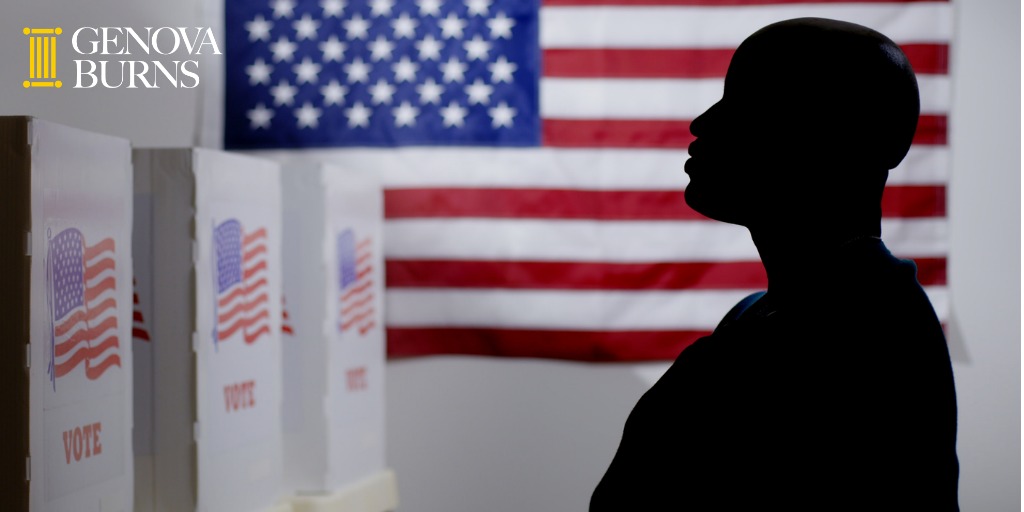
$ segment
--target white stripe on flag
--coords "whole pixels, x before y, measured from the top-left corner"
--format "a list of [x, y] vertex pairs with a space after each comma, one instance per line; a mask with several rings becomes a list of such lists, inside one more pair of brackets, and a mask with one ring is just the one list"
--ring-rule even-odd
[[[693, 120], [722, 97], [722, 79], [696, 79], [546, 78], [541, 80], [540, 93], [541, 118], [576, 119]], [[918, 79], [922, 114], [945, 114], [949, 111], [950, 93], [948, 76], [920, 75]]]
[[[568, 149], [470, 148], [424, 148], [362, 149], [340, 150], [304, 150], [303, 158], [325, 161], [344, 168], [380, 174], [387, 189], [456, 187], [465, 188], [540, 188], [595, 190], [683, 190], [689, 180], [682, 167], [688, 156], [685, 150]], [[948, 146], [913, 146], [902, 163], [890, 173], [888, 185], [945, 185], [948, 179], [950, 159]], [[257, 151], [249, 154], [291, 163], [296, 157], [292, 151]]]
[[[411, 219], [385, 221], [385, 255], [390, 258], [421, 259], [510, 260], [545, 261], [608, 262], [759, 261], [759, 256], [745, 227], [709, 221], [607, 221], [490, 219], [459, 218], [455, 219]], [[943, 218], [883, 219], [883, 238], [891, 241], [887, 245], [894, 254], [904, 257], [944, 257], [948, 251], [947, 219]]]
[[696, 6], [565, 6], [543, 7], [540, 12], [540, 44], [542, 48], [734, 48], [754, 32], [769, 24], [792, 18], [809, 16], [838, 19], [863, 25], [881, 32], [899, 44], [946, 41], [952, 38], [953, 13], [949, 2], [924, 2], [918, 3], [850, 4], [786, 4], [759, 6], [712, 7]]
[[[733, 305], [754, 290], [710, 290], [634, 292], [601, 290], [590, 291], [476, 289], [390, 289], [386, 295], [387, 324], [392, 327], [494, 327], [531, 329], [608, 330], [712, 330]], [[948, 303], [948, 290], [944, 287], [927, 287], [926, 291], [936, 310], [944, 311]]]

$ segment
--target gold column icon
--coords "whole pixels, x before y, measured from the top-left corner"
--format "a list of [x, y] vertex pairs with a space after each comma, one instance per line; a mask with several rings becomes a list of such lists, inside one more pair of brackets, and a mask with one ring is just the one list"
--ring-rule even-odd
[[62, 88], [62, 82], [56, 79], [56, 36], [62, 34], [62, 29], [58, 27], [52, 28], [34, 28], [24, 27], [23, 34], [29, 36], [29, 80], [23, 81], [23, 88], [50, 87]]

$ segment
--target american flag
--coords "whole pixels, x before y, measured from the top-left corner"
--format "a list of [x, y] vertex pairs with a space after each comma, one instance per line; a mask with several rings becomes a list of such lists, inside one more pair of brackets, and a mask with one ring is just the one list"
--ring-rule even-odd
[[87, 245], [85, 238], [78, 229], [69, 227], [48, 241], [48, 302], [51, 314], [51, 339], [49, 372], [53, 383], [84, 364], [84, 374], [90, 380], [96, 380], [112, 367], [121, 367], [119, 350], [115, 246], [113, 238], [104, 238], [93, 245]]
[[376, 326], [374, 306], [374, 293], [372, 247], [372, 239], [365, 238], [357, 242], [355, 234], [350, 228], [337, 235], [338, 276], [339, 280], [338, 329], [343, 332], [353, 329], [364, 335]]
[[137, 281], [133, 276], [133, 312], [132, 339], [149, 343], [151, 340], [141, 305], [137, 289]]
[[948, 177], [947, 115], [950, 103], [948, 65], [953, 10], [946, 1], [656, 0], [468, 0], [462, 1], [414, 0], [250, 0], [226, 2], [227, 58], [224, 140], [228, 149], [305, 149], [304, 153], [349, 167], [380, 172], [385, 184], [386, 325], [390, 356], [455, 353], [603, 360], [672, 359], [688, 344], [709, 332], [736, 301], [767, 284], [759, 259], [745, 229], [708, 220], [689, 209], [682, 197], [689, 122], [721, 97], [723, 77], [735, 47], [751, 33], [772, 22], [804, 16], [840, 19], [875, 28], [902, 45], [918, 74], [923, 110], [914, 147], [901, 166], [892, 171], [883, 206], [883, 237], [896, 255], [916, 260], [920, 278], [942, 319], [946, 316], [947, 225], [945, 200]]
[[266, 229], [262, 227], [247, 232], [237, 219], [229, 219], [215, 226], [213, 237], [216, 254], [216, 286], [217, 290], [215, 315], [217, 319], [214, 337], [214, 342], [226, 342], [239, 334], [247, 345], [254, 343], [262, 336], [271, 332], [267, 274], [268, 254]]

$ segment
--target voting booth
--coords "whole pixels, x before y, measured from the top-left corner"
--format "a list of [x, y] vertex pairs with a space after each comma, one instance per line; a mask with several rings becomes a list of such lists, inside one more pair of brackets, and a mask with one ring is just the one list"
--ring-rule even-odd
[[[141, 472], [135, 510], [192, 510], [218, 512], [291, 509], [282, 499], [281, 341], [282, 231], [279, 165], [268, 161], [206, 149], [135, 150], [135, 174], [140, 187], [136, 189], [136, 233], [149, 232], [149, 241], [139, 240], [138, 258], [148, 251], [152, 264], [137, 265], [139, 288], [151, 290], [150, 347], [151, 395], [136, 401], [140, 415], [152, 409], [152, 430], [147, 453], [139, 452]], [[142, 481], [148, 471], [153, 477]]]
[[0, 379], [4, 386], [0, 429], [4, 434], [0, 462], [3, 477], [0, 490], [5, 511], [77, 512], [83, 510], [128, 511], [132, 509], [133, 462], [132, 458], [131, 245], [132, 201], [131, 151], [128, 141], [26, 117], [0, 117], [0, 163], [3, 167], [0, 189], [3, 275], [1, 285], [0, 327], [3, 331]]
[[392, 511], [397, 504], [394, 475], [385, 466], [384, 421], [384, 328], [383, 191], [376, 175], [311, 162], [285, 162], [282, 171], [284, 222], [284, 298], [290, 323], [283, 339], [285, 480], [295, 511]]

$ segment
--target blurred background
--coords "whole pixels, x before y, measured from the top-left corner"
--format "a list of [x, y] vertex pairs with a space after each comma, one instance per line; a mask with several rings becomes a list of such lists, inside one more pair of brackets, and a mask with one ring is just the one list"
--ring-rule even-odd
[[[613, 457], [626, 416], [640, 395], [660, 376], [668, 363], [588, 363], [533, 359], [437, 356], [391, 361], [387, 368], [387, 457], [398, 478], [401, 512], [486, 511], [496, 512], [585, 510], [592, 490]], [[954, 26], [950, 65], [952, 104], [949, 115], [952, 170], [948, 201], [950, 228], [949, 284], [951, 309], [948, 331], [958, 394], [961, 509], [967, 511], [1020, 510], [1021, 301], [1020, 3], [1012, 0], [965, 0], [953, 2]], [[126, 137], [139, 147], [180, 147], [200, 144], [200, 127], [209, 106], [206, 88], [215, 85], [211, 79], [195, 89], [127, 90], [76, 90], [66, 86], [59, 96], [21, 87], [25, 57], [22, 26], [208, 26], [210, 6], [198, 0], [168, 2], [152, 0], [32, 1], [4, 0], [0, 20], [0, 59], [7, 78], [0, 83], [0, 115], [27, 114], [94, 131]], [[203, 60], [204, 70], [217, 63]]]

